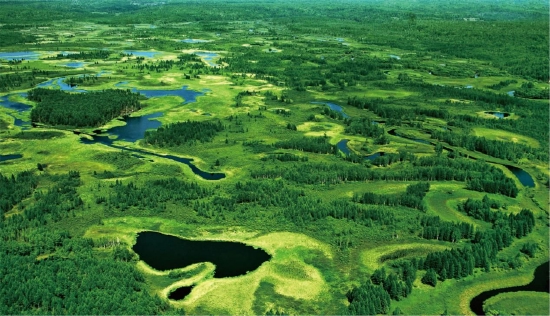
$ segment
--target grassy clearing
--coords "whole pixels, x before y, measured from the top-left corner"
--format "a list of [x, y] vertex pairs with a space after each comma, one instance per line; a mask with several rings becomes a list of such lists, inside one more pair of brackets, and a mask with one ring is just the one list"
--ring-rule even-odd
[[[170, 220], [149, 217], [145, 218], [124, 217], [105, 219], [103, 225], [91, 226], [84, 236], [92, 238], [105, 238], [122, 240], [129, 245], [133, 245], [139, 231], [148, 230], [155, 230], [196, 240], [218, 240], [242, 242], [263, 249], [272, 255], [272, 259], [247, 275], [231, 278], [215, 279], [211, 277], [213, 266], [209, 265], [193, 276], [172, 282], [166, 279], [167, 272], [156, 271], [141, 261], [137, 263], [139, 269], [143, 271], [151, 285], [151, 290], [164, 297], [177, 287], [195, 284], [192, 293], [182, 301], [170, 302], [177, 307], [183, 307], [187, 311], [201, 313], [204, 309], [214, 313], [233, 314], [253, 314], [254, 295], [261, 282], [272, 283], [277, 294], [305, 301], [318, 301], [328, 293], [328, 287], [321, 272], [314, 266], [305, 262], [303, 256], [315, 250], [328, 259], [333, 256], [329, 246], [304, 235], [290, 232], [281, 232], [264, 234], [239, 228], [205, 227], [197, 227]], [[196, 268], [191, 266], [176, 270], [184, 271]]]
[[532, 138], [515, 133], [509, 132], [502, 130], [493, 129], [477, 127], [473, 129], [472, 134], [479, 137], [484, 137], [490, 140], [495, 140], [511, 142], [523, 144], [529, 146], [536, 148], [541, 147], [538, 141]]
[[549, 306], [550, 297], [548, 293], [540, 292], [532, 292], [526, 291], [524, 292], [519, 292], [503, 293], [490, 298], [484, 303], [484, 310], [487, 314], [496, 315], [548, 315], [550, 307]]

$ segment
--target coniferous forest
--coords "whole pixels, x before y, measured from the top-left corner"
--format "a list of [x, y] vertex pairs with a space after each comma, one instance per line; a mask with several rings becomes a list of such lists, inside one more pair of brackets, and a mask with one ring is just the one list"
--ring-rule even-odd
[[103, 0], [86, 2], [21, 0], [0, 2], [0, 314], [118, 315], [211, 314], [238, 315], [550, 315], [548, 282], [549, 240], [549, 4], [541, 0], [427, 0], [273, 1]]

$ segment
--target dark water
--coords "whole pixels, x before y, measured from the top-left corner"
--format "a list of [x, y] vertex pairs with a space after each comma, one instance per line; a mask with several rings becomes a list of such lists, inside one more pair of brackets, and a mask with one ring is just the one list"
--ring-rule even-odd
[[347, 144], [349, 140], [345, 139], [343, 139], [337, 143], [337, 148], [341, 151], [346, 155], [350, 155], [350, 151], [348, 147], [347, 148]]
[[336, 104], [329, 102], [310, 102], [313, 104], [324, 104], [328, 106], [331, 110], [341, 113], [344, 118], [349, 118], [349, 115], [348, 115], [344, 112], [342, 107]]
[[212, 241], [193, 241], [180, 238], [155, 232], [142, 232], [138, 234], [137, 241], [133, 248], [143, 261], [155, 269], [162, 271], [185, 267], [195, 263], [210, 262], [216, 266], [214, 276], [215, 278], [233, 277], [243, 275], [258, 268], [261, 264], [267, 261], [272, 257], [263, 250], [254, 248], [238, 242]]
[[501, 119], [505, 118], [510, 116], [510, 114], [505, 112], [500, 112], [488, 111], [484, 113], [493, 115], [498, 118]]
[[534, 179], [530, 176], [531, 175], [522, 169], [513, 166], [507, 165], [503, 165], [507, 168], [515, 175], [522, 184], [523, 185], [527, 187], [535, 187]]
[[162, 125], [159, 121], [152, 119], [160, 117], [163, 115], [160, 111], [152, 114], [136, 117], [131, 117], [123, 118], [127, 125], [114, 127], [108, 130], [107, 132], [112, 135], [116, 135], [118, 140], [122, 140], [130, 142], [134, 142], [138, 140], [143, 139], [145, 134], [146, 130], [151, 129], [156, 129]]
[[0, 155], [0, 162], [16, 159], [18, 159], [24, 157], [20, 154], [9, 154], [7, 155]]
[[[1, 96], [0, 99], [0, 106], [4, 107], [8, 109], [18, 111], [16, 112], [21, 112], [26, 111], [32, 108], [31, 106], [23, 103], [11, 101], [9, 99], [10, 95], [11, 96], [15, 94], [11, 94], [9, 95]], [[25, 97], [28, 95], [25, 93], [19, 93], [20, 96]]]
[[[157, 97], [172, 96], [176, 96], [180, 97], [185, 100], [183, 104], [191, 103], [196, 101], [196, 97], [204, 95], [205, 90], [201, 91], [188, 90], [186, 85], [181, 87], [183, 88], [176, 90], [144, 90], [132, 88], [132, 92], [138, 92], [148, 98]], [[117, 84], [122, 84], [125, 82], [121, 82]]]
[[[547, 262], [537, 267], [534, 273], [534, 280], [530, 283], [526, 285], [522, 286], [518, 286], [499, 289], [483, 292], [477, 296], [473, 298], [470, 302], [470, 309], [477, 315], [485, 315], [483, 308], [483, 303], [488, 299], [498, 294], [509, 292], [528, 291], [546, 292], [550, 292], [549, 285], [549, 262]], [[519, 301], [518, 304], [522, 304]]]
[[365, 160], [369, 160], [372, 161], [381, 156], [384, 156], [385, 153], [383, 152], [376, 152], [376, 153], [366, 156], [365, 155]]
[[181, 300], [185, 298], [191, 291], [193, 287], [194, 286], [188, 286], [186, 287], [181, 287], [173, 291], [169, 294], [168, 298], [172, 300]]
[[182, 163], [190, 167], [194, 174], [195, 174], [206, 180], [218, 180], [222, 179], [226, 177], [224, 173], [214, 173], [206, 172], [201, 170], [192, 163], [193, 159], [189, 158], [185, 158], [172, 155], [163, 155], [151, 152], [144, 150], [129, 148], [113, 144], [113, 140], [106, 136], [88, 135], [88, 136], [92, 137], [92, 140], [85, 138], [80, 139], [81, 143], [86, 144], [93, 144], [100, 143], [110, 147], [128, 151], [134, 153], [148, 155], [171, 160], [180, 163]]

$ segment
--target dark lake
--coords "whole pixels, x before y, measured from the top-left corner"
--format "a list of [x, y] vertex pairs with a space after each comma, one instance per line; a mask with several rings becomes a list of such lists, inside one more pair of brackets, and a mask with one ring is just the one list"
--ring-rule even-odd
[[477, 315], [485, 315], [483, 308], [483, 304], [486, 300], [495, 295], [508, 292], [529, 291], [546, 292], [550, 292], [549, 285], [549, 269], [550, 267], [549, 262], [546, 262], [536, 268], [533, 281], [526, 285], [522, 286], [509, 287], [500, 289], [492, 290], [484, 292], [473, 298], [470, 302], [470, 309]]
[[156, 129], [162, 125], [159, 121], [154, 119], [162, 116], [163, 115], [160, 111], [152, 114], [136, 117], [127, 117], [123, 119], [126, 125], [114, 127], [108, 130], [107, 132], [112, 135], [116, 135], [118, 140], [122, 140], [130, 142], [134, 142], [138, 140], [143, 139], [145, 134], [146, 130], [151, 129]]
[[527, 187], [535, 187], [534, 179], [530, 176], [531, 175], [522, 169], [513, 166], [507, 165], [504, 166], [509, 169], [518, 179], [522, 184], [523, 185]]
[[[174, 90], [144, 90], [140, 89], [132, 88], [132, 92], [138, 92], [148, 98], [157, 97], [172, 96], [176, 96], [180, 97], [184, 100], [183, 104], [191, 103], [196, 101], [196, 97], [204, 95], [205, 90], [201, 91], [188, 90], [186, 85], [181, 87], [183, 88]], [[122, 83], [116, 83], [121, 85]]]
[[174, 300], [181, 300], [185, 298], [191, 291], [193, 287], [194, 286], [188, 286], [184, 287], [181, 287], [171, 292], [170, 293], [168, 296], [169, 299]]
[[263, 263], [270, 260], [271, 256], [261, 249], [256, 249], [251, 246], [236, 242], [216, 241], [200, 241], [188, 240], [155, 232], [149, 231], [139, 233], [133, 249], [143, 261], [155, 269], [162, 271], [185, 267], [195, 263], [210, 262], [216, 266], [214, 276], [216, 278], [233, 277], [242, 275], [255, 270]]
[[16, 159], [18, 159], [24, 157], [20, 154], [9, 154], [7, 155], [0, 155], [0, 162]]

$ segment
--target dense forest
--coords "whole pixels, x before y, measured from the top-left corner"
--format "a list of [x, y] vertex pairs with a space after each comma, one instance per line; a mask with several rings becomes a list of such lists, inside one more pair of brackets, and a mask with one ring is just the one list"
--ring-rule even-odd
[[50, 125], [60, 125], [78, 127], [96, 127], [104, 124], [116, 117], [126, 115], [141, 109], [140, 97], [140, 93], [133, 93], [128, 90], [112, 89], [101, 91], [85, 93], [70, 93], [58, 90], [39, 88], [28, 91], [28, 99], [39, 103], [31, 110], [31, 120]]

